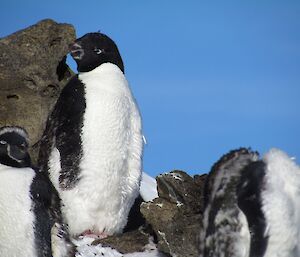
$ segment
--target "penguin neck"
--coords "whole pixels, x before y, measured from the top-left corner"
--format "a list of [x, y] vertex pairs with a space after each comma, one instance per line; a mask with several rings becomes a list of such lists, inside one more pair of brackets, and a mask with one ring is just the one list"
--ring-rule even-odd
[[79, 80], [85, 85], [85, 90], [93, 93], [94, 94], [101, 93], [101, 91], [105, 90], [105, 92], [109, 92], [113, 94], [119, 94], [131, 96], [128, 83], [123, 73], [117, 65], [110, 63], [105, 63], [91, 71], [79, 73], [78, 76]]
[[17, 161], [12, 159], [7, 156], [1, 156], [0, 159], [0, 164], [3, 165], [11, 167], [19, 168], [23, 168], [30, 167], [31, 165], [31, 161], [29, 157], [29, 156], [25, 158], [22, 161], [18, 162]]
[[78, 74], [79, 78], [84, 78], [88, 76], [98, 75], [108, 73], [120, 73], [124, 75], [124, 74], [118, 66], [112, 63], [104, 63], [92, 70], [87, 72], [79, 72]]

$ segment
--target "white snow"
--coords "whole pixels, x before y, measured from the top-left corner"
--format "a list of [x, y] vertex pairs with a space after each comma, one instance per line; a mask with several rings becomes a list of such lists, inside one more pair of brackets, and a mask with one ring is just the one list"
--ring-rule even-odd
[[183, 206], [183, 203], [179, 201], [177, 201], [176, 204], [177, 207], [179, 207]]
[[165, 255], [161, 253], [159, 253], [155, 246], [155, 244], [150, 240], [149, 239], [149, 244], [145, 246], [145, 248], [143, 252], [137, 252], [125, 254], [122, 254], [114, 249], [113, 249], [109, 247], [104, 247], [100, 244], [95, 246], [91, 245], [94, 239], [92, 238], [86, 237], [82, 237], [77, 240], [73, 241], [76, 246], [77, 246], [77, 252], [75, 256], [76, 257], [164, 257]]
[[155, 179], [147, 174], [148, 173], [143, 172], [142, 174], [142, 178], [140, 188], [140, 193], [144, 201], [152, 201], [153, 199], [158, 197], [157, 188], [157, 184]]

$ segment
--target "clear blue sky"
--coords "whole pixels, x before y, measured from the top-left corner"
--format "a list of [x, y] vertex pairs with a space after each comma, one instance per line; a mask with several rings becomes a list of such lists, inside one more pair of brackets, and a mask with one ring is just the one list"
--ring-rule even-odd
[[144, 170], [152, 176], [175, 169], [182, 169], [191, 174], [207, 172], [215, 161], [228, 151], [241, 146], [250, 147], [262, 154], [272, 147], [277, 147], [300, 160], [300, 1], [255, 0], [239, 1], [166, 1], [159, 0], [147, 1], [105, 1], [99, 0], [87, 1], [33, 1], [1, 0], [0, 38], [33, 24], [42, 19], [50, 18], [56, 21], [73, 24], [79, 37], [86, 33], [100, 30], [114, 39], [118, 45], [125, 64], [126, 74], [143, 115], [144, 130], [148, 143], [145, 148], [144, 157]]

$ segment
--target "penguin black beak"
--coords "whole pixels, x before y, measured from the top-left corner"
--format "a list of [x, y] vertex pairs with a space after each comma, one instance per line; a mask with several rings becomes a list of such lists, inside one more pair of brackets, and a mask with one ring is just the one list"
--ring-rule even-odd
[[70, 44], [69, 47], [69, 51], [72, 52], [76, 51], [80, 49], [82, 49], [82, 47], [79, 43], [75, 42], [74, 42]]

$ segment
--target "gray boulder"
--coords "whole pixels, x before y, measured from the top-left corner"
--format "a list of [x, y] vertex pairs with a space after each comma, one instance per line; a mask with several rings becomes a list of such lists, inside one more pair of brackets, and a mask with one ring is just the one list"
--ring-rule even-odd
[[136, 230], [117, 235], [112, 236], [102, 239], [95, 240], [92, 244], [93, 245], [101, 244], [102, 246], [106, 247], [110, 247], [117, 250], [118, 251], [123, 254], [137, 252], [143, 252], [145, 249], [146, 245], [148, 245], [151, 240], [151, 236], [147, 230], [141, 227], [141, 228]]
[[200, 176], [193, 178], [184, 172], [182, 171], [172, 171], [172, 172], [161, 175], [157, 177], [158, 193], [159, 197], [150, 202], [143, 203], [141, 207], [141, 211], [147, 221], [152, 227], [157, 237], [159, 250], [172, 256], [191, 257], [199, 256], [199, 237], [201, 229], [202, 211], [202, 192], [206, 175]]
[[[0, 99], [0, 126], [9, 125], [16, 125], [24, 127], [29, 133], [31, 146], [38, 142], [42, 134], [48, 114], [55, 102], [62, 88], [73, 74], [66, 63], [66, 56], [68, 52], [68, 45], [76, 39], [75, 32], [73, 25], [57, 23], [52, 20], [48, 19], [40, 22], [30, 27], [0, 39], [0, 88], [1, 92]], [[32, 149], [31, 153], [35, 159], [38, 149]]]

